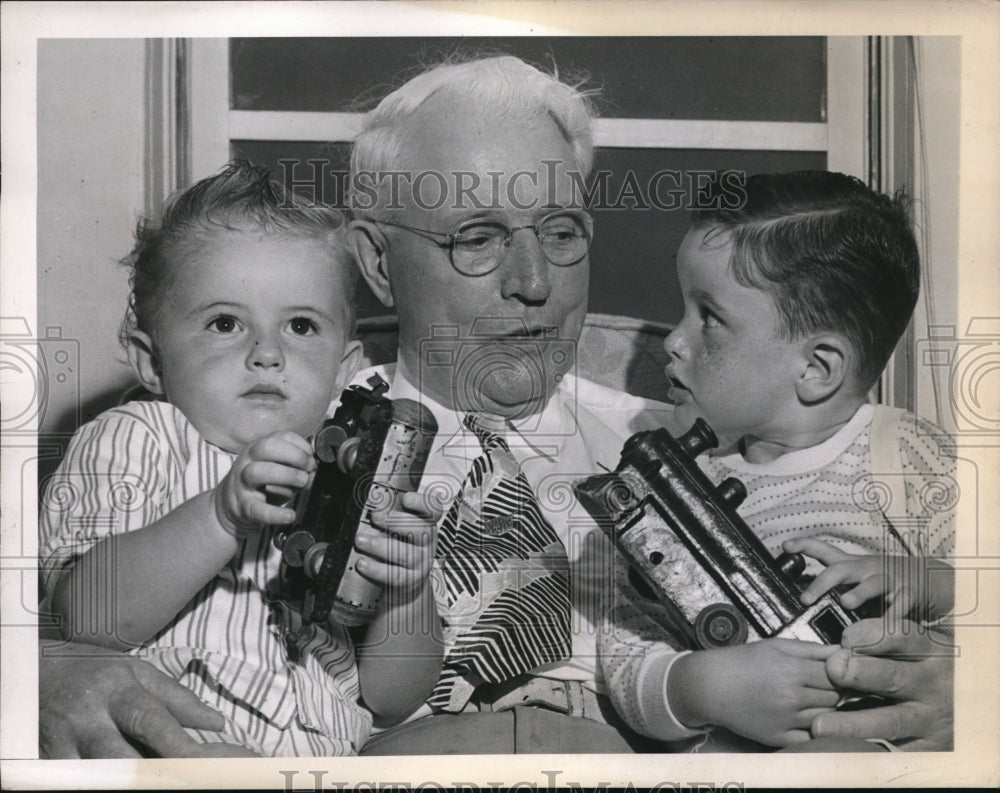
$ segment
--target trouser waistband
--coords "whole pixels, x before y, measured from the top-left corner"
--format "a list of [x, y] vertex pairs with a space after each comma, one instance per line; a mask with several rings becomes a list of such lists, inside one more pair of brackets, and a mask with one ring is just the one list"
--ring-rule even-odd
[[477, 687], [466, 710], [486, 712], [499, 712], [519, 706], [540, 707], [571, 716], [585, 718], [604, 723], [609, 723], [608, 715], [613, 713], [612, 705], [605, 695], [598, 694], [577, 680], [566, 680], [523, 674], [502, 683], [481, 685]]

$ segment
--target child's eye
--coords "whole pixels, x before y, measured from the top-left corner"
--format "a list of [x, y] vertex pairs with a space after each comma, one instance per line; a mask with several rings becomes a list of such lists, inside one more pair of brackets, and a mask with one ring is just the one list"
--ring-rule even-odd
[[293, 334], [303, 336], [310, 335], [317, 332], [317, 326], [312, 320], [302, 317], [295, 317], [289, 323], [289, 328]]
[[705, 327], [720, 327], [723, 323], [719, 317], [707, 308], [702, 307], [700, 310], [702, 322]]
[[215, 318], [208, 323], [208, 328], [220, 333], [232, 333], [239, 329], [239, 324], [235, 317], [224, 315]]

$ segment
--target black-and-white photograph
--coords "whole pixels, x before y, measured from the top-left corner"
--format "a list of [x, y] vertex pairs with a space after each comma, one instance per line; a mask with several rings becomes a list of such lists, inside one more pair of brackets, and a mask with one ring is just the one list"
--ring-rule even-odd
[[1000, 11], [984, 3], [884, 3], [865, 14], [849, 3], [293, 2], [3, 4], [2, 402], [2, 764], [10, 786], [35, 789], [176, 787], [309, 789], [638, 787], [677, 790], [998, 784], [1000, 365], [1000, 109]]

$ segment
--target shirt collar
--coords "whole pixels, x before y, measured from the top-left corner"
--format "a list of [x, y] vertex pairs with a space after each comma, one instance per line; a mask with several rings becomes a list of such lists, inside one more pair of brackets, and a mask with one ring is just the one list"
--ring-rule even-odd
[[763, 463], [753, 463], [745, 460], [739, 452], [719, 457], [720, 462], [736, 470], [750, 474], [791, 475], [818, 469], [831, 463], [840, 456], [869, 425], [876, 409], [873, 405], [865, 403], [861, 405], [850, 420], [833, 435], [822, 442], [814, 446], [789, 452], [771, 461]]
[[[574, 374], [565, 374], [541, 412], [504, 423], [508, 425], [503, 434], [508, 437], [518, 436], [527, 444], [542, 443], [550, 447], [555, 439], [575, 434], [577, 380]], [[417, 379], [409, 370], [401, 357], [397, 357], [396, 370], [392, 372], [387, 368], [387, 375], [391, 380], [390, 397], [394, 399], [405, 398], [419, 402], [429, 409], [438, 421], [438, 437], [452, 437], [467, 431], [462, 423], [466, 414], [445, 406], [436, 400], [421, 392], [416, 384]]]

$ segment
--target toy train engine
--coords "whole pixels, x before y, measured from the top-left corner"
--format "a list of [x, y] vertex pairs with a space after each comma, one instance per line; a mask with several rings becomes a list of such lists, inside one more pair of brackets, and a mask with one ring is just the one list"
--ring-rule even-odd
[[796, 581], [806, 566], [801, 554], [785, 554], [775, 559], [735, 510], [747, 495], [742, 482], [731, 477], [715, 487], [694, 461], [699, 454], [717, 445], [717, 439], [707, 423], [699, 418], [689, 431], [675, 440], [665, 429], [637, 433], [625, 443], [616, 471], [592, 476], [574, 485], [578, 498], [628, 561], [634, 586], [659, 601], [666, 610], [673, 632], [689, 649], [709, 649], [773, 637], [789, 638], [838, 644], [844, 628], [858, 618], [841, 606], [835, 593], [828, 593], [809, 607], [802, 605]]
[[282, 552], [280, 597], [297, 611], [305, 622], [321, 622], [329, 616], [342, 625], [355, 626], [367, 623], [378, 613], [382, 588], [362, 576], [356, 569], [358, 555], [353, 546], [359, 525], [369, 524], [371, 511], [394, 509], [401, 493], [417, 491], [438, 426], [430, 410], [418, 403], [407, 399], [391, 400], [384, 396], [389, 386], [377, 375], [369, 380], [370, 389], [355, 384], [343, 393], [340, 406], [312, 440], [318, 464], [312, 487], [300, 495], [297, 524], [275, 534], [274, 543]]

